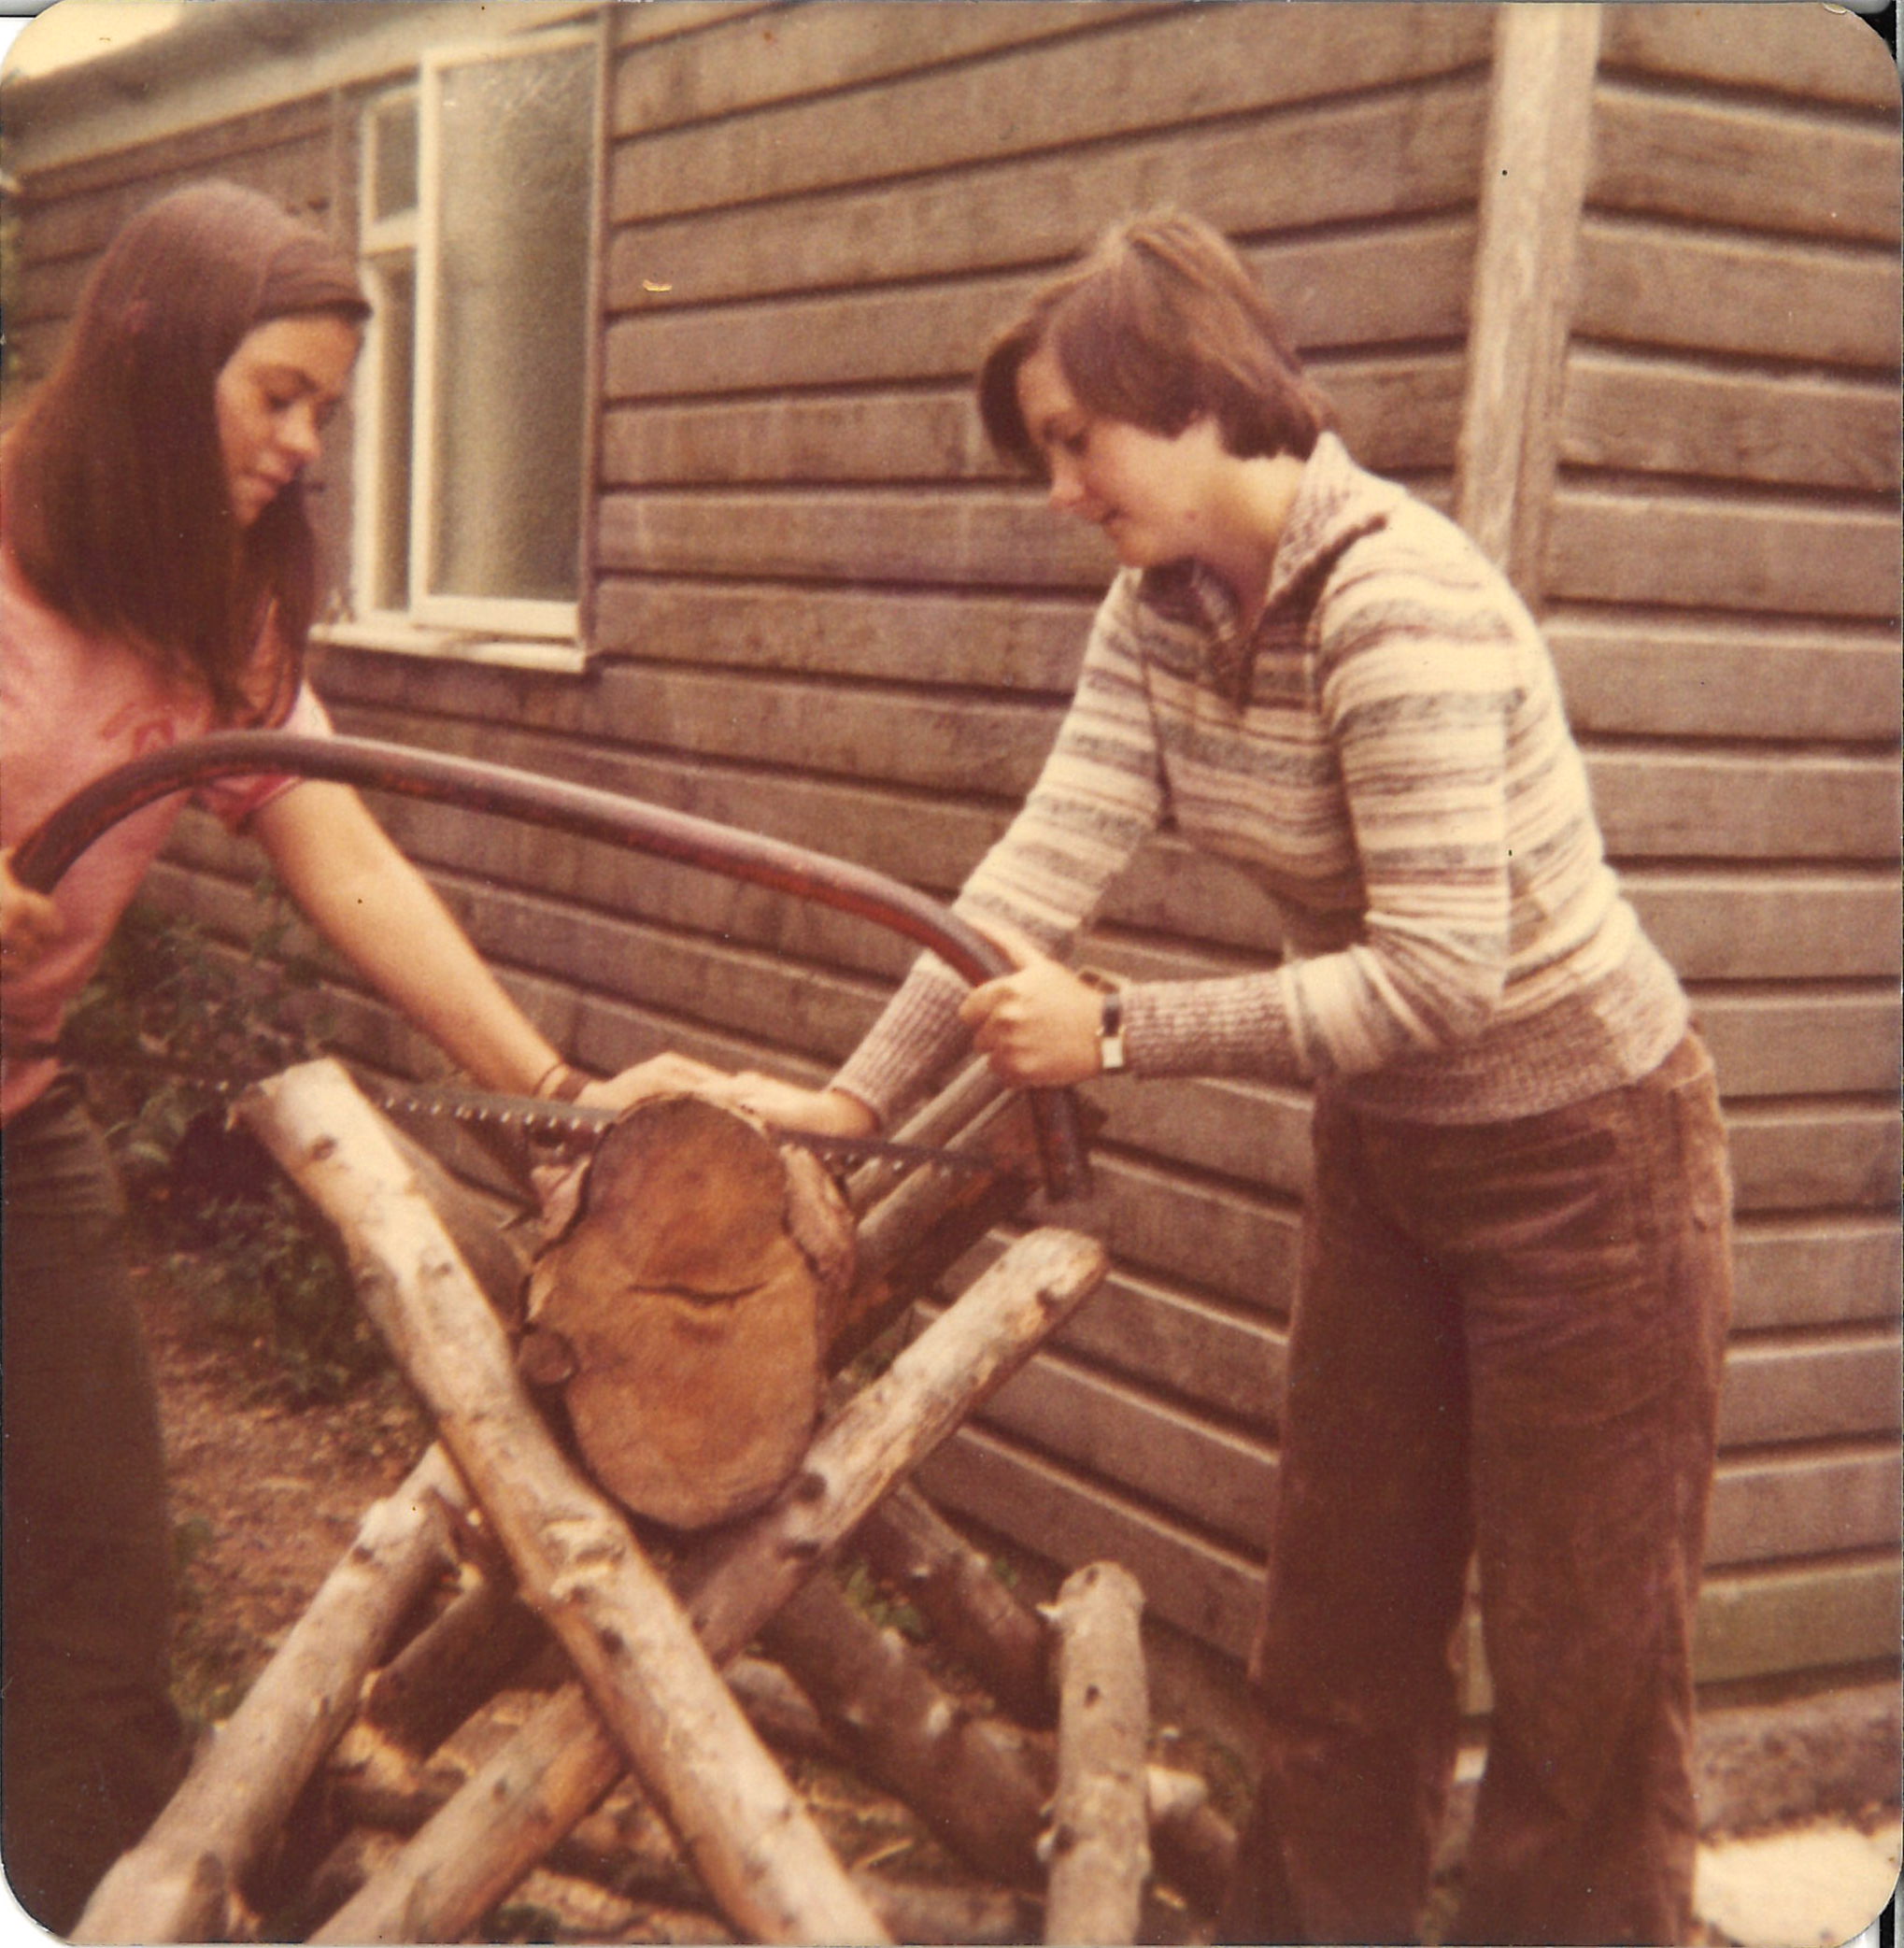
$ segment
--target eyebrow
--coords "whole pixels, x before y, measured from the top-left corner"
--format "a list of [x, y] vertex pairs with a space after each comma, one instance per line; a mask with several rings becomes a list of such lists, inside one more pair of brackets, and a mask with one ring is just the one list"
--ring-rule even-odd
[[292, 383], [306, 393], [324, 398], [342, 398], [342, 390], [334, 391], [323, 384], [308, 370], [293, 361], [273, 361], [257, 368], [257, 378], [263, 384]]

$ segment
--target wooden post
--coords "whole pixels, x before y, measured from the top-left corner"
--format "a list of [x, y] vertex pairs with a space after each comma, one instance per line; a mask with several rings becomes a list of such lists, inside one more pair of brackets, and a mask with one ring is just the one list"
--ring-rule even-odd
[[1557, 428], [1568, 334], [1573, 309], [1575, 264], [1590, 150], [1593, 83], [1598, 63], [1601, 8], [1597, 4], [1508, 6], [1499, 10], [1469, 334], [1467, 377], [1456, 462], [1456, 518], [1532, 605], [1540, 604], [1546, 521], [1556, 465]]
[[[1046, 1229], [1019, 1240], [869, 1386], [831, 1417], [810, 1449], [805, 1465], [777, 1499], [723, 1544], [703, 1543], [682, 1576], [709, 1656], [720, 1663], [738, 1654], [791, 1592], [885, 1493], [1037, 1348], [1103, 1280], [1109, 1266], [1101, 1244], [1079, 1236]], [[579, 1685], [560, 1690], [537, 1716], [313, 1940], [353, 1943], [458, 1939], [605, 1793], [622, 1770], [622, 1759]]]
[[1052, 1611], [1059, 1686], [1058, 1785], [1054, 1806], [1045, 1938], [1048, 1943], [1127, 1943], [1137, 1941], [1143, 1893], [1150, 1870], [1145, 1769], [1149, 1700], [1140, 1628], [1144, 1595], [1135, 1578], [1116, 1564], [1093, 1564], [1069, 1576]]
[[116, 1862], [89, 1900], [72, 1939], [93, 1942], [160, 1942], [223, 1939], [228, 1934], [228, 1900], [239, 1879], [280, 1827], [297, 1796], [352, 1718], [363, 1679], [404, 1614], [451, 1560], [448, 1508], [463, 1506], [462, 1486], [440, 1448], [432, 1447], [395, 1492], [368, 1510], [348, 1550], [214, 1742], [205, 1747], [186, 1780], [137, 1846]]
[[616, 1509], [575, 1474], [521, 1388], [504, 1333], [376, 1115], [336, 1063], [309, 1063], [258, 1086], [240, 1107], [246, 1121], [344, 1237], [363, 1303], [436, 1420], [442, 1438], [515, 1564], [525, 1595], [567, 1650], [592, 1699], [724, 1912], [758, 1941], [874, 1941], [886, 1937], [702, 1650], [685, 1617]]

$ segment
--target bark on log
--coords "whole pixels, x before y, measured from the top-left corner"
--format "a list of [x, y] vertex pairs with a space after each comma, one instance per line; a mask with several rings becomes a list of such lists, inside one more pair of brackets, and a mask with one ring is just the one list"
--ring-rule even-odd
[[386, 1117], [384, 1127], [453, 1243], [498, 1315], [512, 1330], [520, 1324], [533, 1253], [523, 1232], [504, 1220], [510, 1213], [499, 1201], [482, 1196], [455, 1175], [433, 1152]]
[[245, 1099], [241, 1114], [345, 1238], [363, 1302], [437, 1423], [443, 1440], [513, 1561], [526, 1597], [562, 1642], [603, 1717], [639, 1771], [717, 1900], [742, 1929], [763, 1941], [877, 1941], [884, 1934], [697, 1642], [691, 1628], [616, 1511], [570, 1470], [518, 1381], [504, 1334], [372, 1110], [335, 1063], [318, 1061], [264, 1083]]
[[365, 1691], [361, 1713], [365, 1721], [419, 1754], [432, 1751], [547, 1639], [544, 1628], [508, 1583], [480, 1575], [376, 1675]]
[[693, 1095], [665, 1095], [636, 1104], [607, 1130], [589, 1160], [575, 1218], [538, 1257], [529, 1286], [525, 1369], [534, 1380], [556, 1380], [588, 1469], [626, 1508], [676, 1529], [695, 1529], [746, 1514], [767, 1500], [798, 1464], [818, 1419], [827, 1350], [839, 1328], [854, 1259], [850, 1212], [817, 1156], [776, 1142], [757, 1118]]
[[[1018, 1723], [1040, 1728], [1056, 1722], [1057, 1694], [1050, 1671], [1050, 1632], [1044, 1619], [992, 1573], [988, 1563], [913, 1485], [907, 1483], [888, 1496], [860, 1527], [854, 1538], [876, 1571], [906, 1594], [931, 1623], [935, 1637], [986, 1685], [995, 1700]], [[1152, 1766], [1148, 1776], [1151, 1842], [1158, 1875], [1202, 1913], [1216, 1913], [1227, 1890], [1234, 1861], [1236, 1835], [1233, 1826], [1209, 1802], [1207, 1786], [1197, 1777]]]
[[1052, 1763], [1016, 1726], [972, 1711], [941, 1686], [912, 1645], [858, 1611], [829, 1577], [810, 1580], [762, 1628], [762, 1642], [807, 1691], [857, 1769], [906, 1801], [936, 1839], [991, 1880], [1032, 1891], [1040, 1884], [1036, 1849], [1051, 1788]]
[[[1017, 1242], [881, 1376], [832, 1417], [814, 1443], [800, 1477], [724, 1545], [700, 1544], [689, 1583], [704, 1645], [717, 1663], [737, 1655], [796, 1586], [895, 1482], [901, 1479], [1101, 1284], [1109, 1267], [1101, 1246], [1077, 1235], [1044, 1230]], [[608, 1790], [623, 1763], [579, 1686], [569, 1685], [419, 1834], [390, 1870], [378, 1876], [313, 1940], [358, 1942], [457, 1939]]]
[[1087, 1565], [1067, 1578], [1052, 1612], [1059, 1696], [1058, 1766], [1044, 1940], [1049, 1943], [1127, 1943], [1136, 1941], [1150, 1862], [1145, 1789], [1148, 1696], [1141, 1628], [1143, 1592], [1135, 1578], [1115, 1563]]
[[1056, 1695], [1049, 1664], [1049, 1633], [1043, 1620], [999, 1579], [988, 1562], [912, 1484], [900, 1486], [874, 1509], [855, 1538], [876, 1572], [905, 1594], [931, 1624], [936, 1639], [984, 1684], [1000, 1707], [1021, 1723], [1039, 1728], [1056, 1723]]
[[139, 1843], [114, 1865], [89, 1900], [72, 1938], [91, 1942], [154, 1942], [212, 1940], [226, 1937], [228, 1896], [280, 1827], [297, 1797], [352, 1717], [363, 1679], [404, 1614], [450, 1562], [448, 1508], [462, 1504], [463, 1488], [443, 1451], [433, 1446], [396, 1491], [367, 1511], [349, 1547], [251, 1689]]

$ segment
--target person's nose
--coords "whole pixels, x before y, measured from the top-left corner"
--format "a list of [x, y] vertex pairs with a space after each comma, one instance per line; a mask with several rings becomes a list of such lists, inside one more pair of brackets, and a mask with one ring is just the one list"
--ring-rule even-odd
[[1079, 469], [1074, 462], [1061, 453], [1051, 455], [1049, 466], [1048, 504], [1056, 513], [1075, 513], [1085, 498], [1085, 491]]
[[315, 405], [300, 401], [280, 420], [277, 431], [279, 449], [300, 469], [316, 462], [320, 455], [322, 447], [322, 430]]

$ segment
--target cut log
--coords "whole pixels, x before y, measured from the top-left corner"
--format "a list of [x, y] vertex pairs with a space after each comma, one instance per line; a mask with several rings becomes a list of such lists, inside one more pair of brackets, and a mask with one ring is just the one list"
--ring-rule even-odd
[[443, 1440], [513, 1562], [525, 1597], [564, 1645], [596, 1707], [648, 1787], [715, 1898], [742, 1929], [763, 1941], [878, 1941], [884, 1934], [701, 1648], [680, 1610], [616, 1510], [574, 1474], [521, 1388], [504, 1334], [373, 1110], [335, 1063], [317, 1061], [257, 1086], [240, 1107], [245, 1119], [344, 1238], [363, 1302], [412, 1385], [434, 1415]]
[[[888, 1495], [860, 1528], [855, 1539], [875, 1570], [917, 1606], [941, 1643], [973, 1673], [1012, 1718], [1033, 1728], [1055, 1722], [1057, 1695], [1050, 1672], [1050, 1632], [1044, 1618], [994, 1574], [983, 1557], [911, 1483]], [[1230, 1880], [1237, 1839], [1233, 1826], [1209, 1802], [1207, 1785], [1197, 1776], [1153, 1766], [1148, 1773], [1151, 1842], [1158, 1877], [1206, 1915], [1217, 1912]]]
[[1116, 1944], [1136, 1941], [1150, 1866], [1145, 1768], [1148, 1735], [1148, 1692], [1141, 1629], [1143, 1592], [1135, 1578], [1118, 1565], [1088, 1564], [1067, 1578], [1052, 1612], [1059, 1696], [1058, 1766], [1044, 1938], [1047, 1942]]
[[959, 1948], [1007, 1947], [1031, 1939], [1027, 1927], [1030, 1904], [1007, 1890], [930, 1885], [905, 1882], [874, 1871], [856, 1871], [854, 1877], [897, 1941], [912, 1944], [959, 1944]]
[[818, 1418], [827, 1349], [838, 1329], [853, 1262], [851, 1213], [821, 1164], [812, 1153], [778, 1144], [755, 1117], [693, 1095], [666, 1095], [636, 1104], [607, 1131], [590, 1159], [575, 1221], [539, 1255], [529, 1285], [525, 1372], [558, 1384], [578, 1444], [593, 1476], [628, 1509], [672, 1527], [688, 1529], [731, 1519], [763, 1504], [799, 1463]]
[[[762, 1628], [762, 1639], [808, 1692], [855, 1767], [908, 1804], [938, 1840], [981, 1872], [1010, 1886], [1043, 1889], [1041, 1846], [1056, 1782], [1056, 1757], [1050, 1741], [1010, 1720], [976, 1712], [941, 1684], [919, 1649], [856, 1610], [831, 1583], [817, 1577]], [[1188, 1904], [1214, 1913], [1227, 1887], [1234, 1849], [1234, 1830], [1209, 1806], [1207, 1784], [1198, 1776], [1154, 1766], [1144, 1769], [1141, 1803], [1157, 1859], [1171, 1870], [1164, 1876]]]
[[[1081, 1236], [1046, 1230], [1017, 1242], [881, 1376], [837, 1413], [817, 1439], [799, 1475], [774, 1503], [724, 1542], [701, 1542], [685, 1581], [705, 1647], [718, 1663], [737, 1656], [774, 1612], [885, 1492], [964, 1418], [977, 1400], [1004, 1381], [1102, 1282], [1109, 1266], [1101, 1244]], [[577, 1685], [559, 1691], [504, 1753], [490, 1764], [314, 1940], [357, 1942], [457, 1939], [604, 1796], [622, 1769], [621, 1756]]]
[[462, 1486], [443, 1451], [433, 1446], [396, 1491], [368, 1510], [348, 1550], [217, 1738], [203, 1749], [187, 1778], [137, 1846], [118, 1860], [91, 1897], [72, 1938], [92, 1942], [162, 1942], [228, 1938], [227, 1902], [244, 1874], [277, 1833], [297, 1797], [352, 1718], [362, 1681], [403, 1616], [450, 1562], [448, 1508], [463, 1501]]
[[855, 1539], [875, 1571], [917, 1607], [945, 1648], [976, 1675], [1007, 1714], [1030, 1727], [1055, 1723], [1056, 1696], [1049, 1667], [1047, 1628], [1033, 1610], [1015, 1596], [984, 1558], [912, 1484], [903, 1485], [885, 1499], [861, 1526]]
[[792, 1756], [838, 1762], [844, 1755], [811, 1699], [781, 1666], [760, 1657], [739, 1657], [726, 1665], [724, 1675], [751, 1722], [771, 1745]]
[[[412, 1835], [443, 1810], [470, 1779], [509, 1747], [547, 1702], [547, 1693], [510, 1690], [496, 1697], [424, 1761], [389, 1742], [370, 1728], [356, 1726], [340, 1747], [324, 1782], [330, 1807], [342, 1822], [400, 1835]], [[546, 1864], [558, 1870], [598, 1880], [663, 1906], [695, 1906], [705, 1897], [662, 1820], [632, 1777], [624, 1777], [598, 1805], [547, 1851]]]

